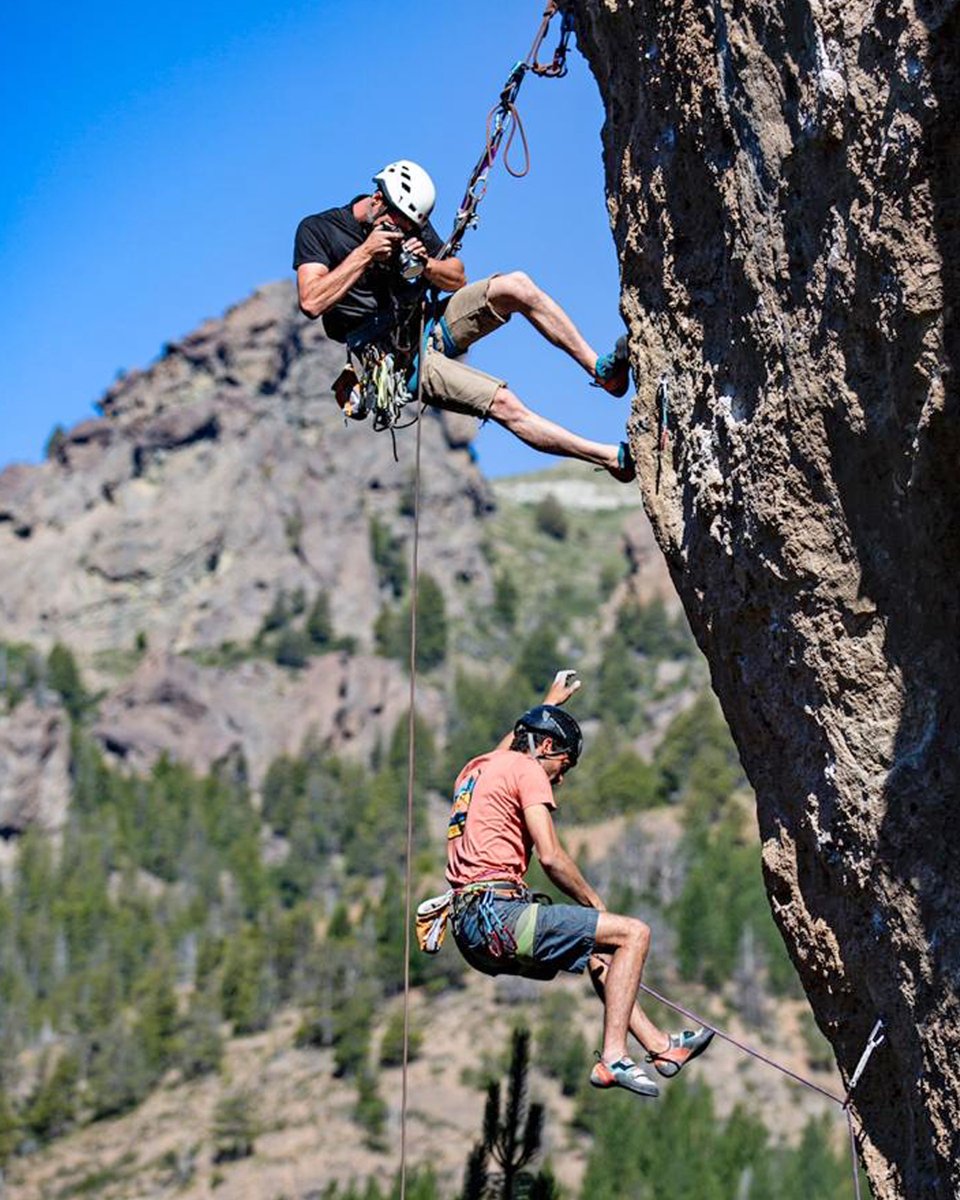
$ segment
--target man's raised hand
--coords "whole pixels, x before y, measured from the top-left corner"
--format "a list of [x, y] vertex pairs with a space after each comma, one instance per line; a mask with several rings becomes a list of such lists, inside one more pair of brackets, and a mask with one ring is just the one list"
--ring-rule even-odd
[[569, 669], [561, 669], [557, 673], [544, 698], [544, 703], [558, 706], [564, 704], [581, 686], [581, 682], [575, 670]]

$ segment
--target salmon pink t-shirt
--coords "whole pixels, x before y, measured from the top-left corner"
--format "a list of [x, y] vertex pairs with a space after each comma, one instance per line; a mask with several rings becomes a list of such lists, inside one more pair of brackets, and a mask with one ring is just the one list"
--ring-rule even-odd
[[520, 883], [528, 869], [532, 844], [523, 816], [523, 808], [541, 804], [551, 809], [556, 808], [551, 785], [542, 766], [528, 755], [508, 749], [479, 756], [467, 763], [456, 780], [448, 829], [448, 854], [447, 879], [454, 888], [488, 879], [508, 879]]

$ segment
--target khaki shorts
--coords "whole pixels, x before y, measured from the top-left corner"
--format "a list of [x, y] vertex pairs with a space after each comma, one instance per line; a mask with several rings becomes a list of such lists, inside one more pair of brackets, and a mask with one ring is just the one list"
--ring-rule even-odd
[[504, 380], [467, 365], [459, 358], [473, 343], [502, 326], [510, 318], [501, 316], [488, 304], [487, 295], [490, 277], [465, 286], [451, 296], [444, 313], [431, 332], [423, 359], [423, 398], [426, 403], [451, 411], [486, 419], [497, 390], [506, 385]]

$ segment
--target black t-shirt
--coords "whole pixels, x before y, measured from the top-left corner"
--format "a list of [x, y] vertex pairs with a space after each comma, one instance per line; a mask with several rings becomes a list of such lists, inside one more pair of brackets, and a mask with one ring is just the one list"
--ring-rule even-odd
[[[394, 299], [409, 295], [415, 286], [403, 280], [395, 261], [388, 263], [372, 263], [357, 282], [322, 318], [325, 331], [331, 339], [343, 342], [352, 331], [374, 314], [391, 313]], [[345, 206], [328, 210], [303, 218], [296, 231], [293, 261], [294, 271], [303, 263], [316, 262], [333, 269], [367, 238], [371, 227], [358, 221], [353, 214], [353, 205], [359, 196]], [[431, 257], [435, 257], [443, 244], [430, 222], [419, 233], [419, 237]]]

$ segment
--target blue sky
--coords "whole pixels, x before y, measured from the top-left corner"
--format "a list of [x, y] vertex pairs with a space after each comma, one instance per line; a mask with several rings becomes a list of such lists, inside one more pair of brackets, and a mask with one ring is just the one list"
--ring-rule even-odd
[[[273, 279], [290, 278], [291, 237], [301, 215], [347, 201], [386, 160], [409, 156], [429, 168], [438, 185], [437, 229], [446, 236], [470, 170], [482, 150], [487, 115], [513, 63], [526, 56], [543, 11], [539, 0], [493, 6], [450, 0], [438, 3], [220, 2], [135, 6], [94, 0], [86, 6], [49, 5], [6, 13], [0, 31], [0, 95], [4, 129], [0, 197], [0, 463], [39, 460], [50, 429], [86, 418], [118, 371], [147, 365], [163, 346]], [[621, 329], [615, 256], [604, 203], [600, 134], [603, 116], [594, 80], [575, 49], [565, 80], [526, 79], [519, 100], [532, 154], [532, 173], [519, 182], [496, 166], [477, 230], [468, 234], [463, 253], [470, 277], [522, 267], [564, 304], [599, 351], [609, 349]], [[589, 387], [581, 370], [517, 319], [473, 352], [472, 363], [503, 375], [531, 406], [598, 440], [620, 440], [628, 405]], [[477, 439], [481, 465], [490, 476], [528, 470], [550, 463], [492, 425]], [[557, 17], [541, 57], [550, 57], [560, 29]]]

